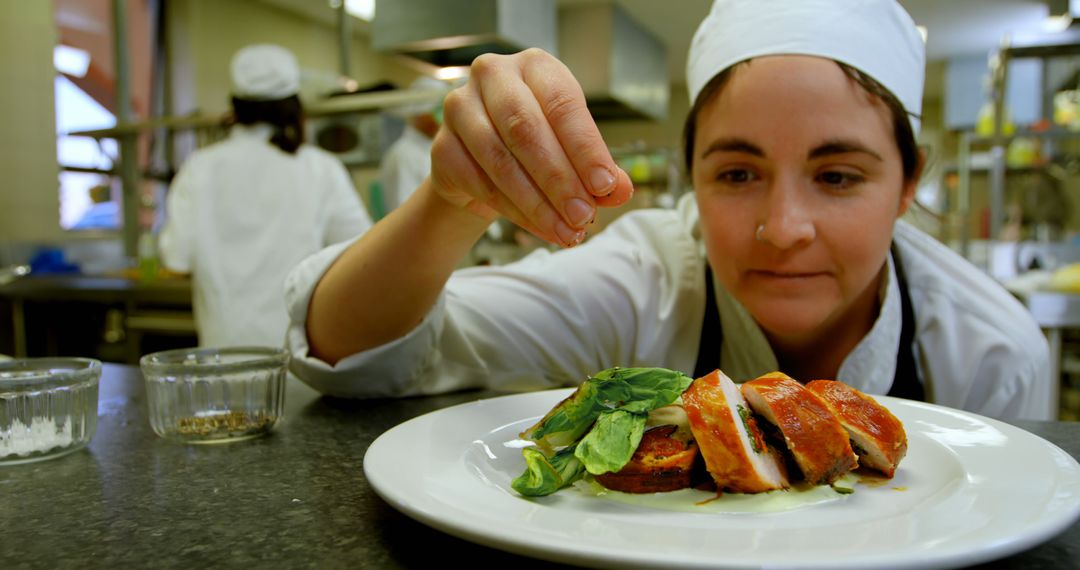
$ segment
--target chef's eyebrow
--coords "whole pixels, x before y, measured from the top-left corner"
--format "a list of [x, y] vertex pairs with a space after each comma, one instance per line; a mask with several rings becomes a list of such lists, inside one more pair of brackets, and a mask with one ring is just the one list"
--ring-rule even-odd
[[884, 161], [881, 155], [859, 142], [851, 140], [838, 139], [825, 142], [811, 150], [808, 154], [808, 160], [810, 160], [838, 154], [859, 153], [868, 155], [879, 161]]
[[[858, 153], [865, 154], [879, 161], [884, 161], [881, 155], [858, 141], [842, 139], [828, 141], [812, 149], [808, 154], [808, 160], [816, 159], [839, 154]], [[715, 152], [728, 152], [749, 154], [758, 157], [764, 158], [766, 154], [759, 146], [745, 139], [737, 137], [717, 139], [707, 146], [701, 156], [702, 159]]]
[[735, 152], [748, 154], [764, 158], [766, 153], [758, 146], [745, 139], [736, 137], [718, 139], [709, 144], [702, 153], [700, 158], [704, 158], [715, 152]]

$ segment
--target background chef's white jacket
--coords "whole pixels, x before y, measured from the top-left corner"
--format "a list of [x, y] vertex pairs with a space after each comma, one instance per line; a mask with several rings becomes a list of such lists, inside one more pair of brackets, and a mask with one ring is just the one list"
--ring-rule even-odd
[[379, 178], [381, 183], [385, 212], [391, 211], [402, 204], [430, 173], [431, 167], [431, 159], [430, 155], [433, 141], [407, 122], [402, 134], [387, 150], [380, 162]]
[[[698, 213], [692, 195], [687, 195], [674, 210], [638, 210], [624, 215], [583, 246], [553, 253], [541, 250], [509, 266], [472, 268], [457, 271], [424, 321], [403, 338], [349, 357], [331, 366], [309, 355], [305, 327], [308, 300], [317, 281], [346, 245], [333, 246], [307, 259], [290, 274], [286, 286], [291, 320], [288, 338], [293, 356], [292, 369], [301, 379], [325, 393], [351, 397], [402, 396], [481, 386], [512, 390], [577, 385], [590, 373], [613, 366], [657, 366], [693, 372], [705, 309], [704, 251], [697, 226]], [[997, 284], [948, 248], [903, 222], [898, 222], [893, 235], [903, 261], [916, 321], [914, 354], [931, 402], [1001, 418], [1051, 418], [1048, 343], [1026, 309]], [[873, 327], [843, 362], [838, 379], [868, 393], [886, 394], [894, 376], [901, 324], [899, 295], [891, 258], [879, 295], [881, 311]], [[760, 328], [739, 304], [718, 286], [717, 299], [723, 333], [720, 366], [732, 378], [741, 382], [778, 368], [776, 360]]]
[[193, 274], [193, 307], [201, 346], [257, 345], [282, 346], [288, 321], [282, 290], [286, 275], [299, 261], [328, 245], [353, 238], [370, 227], [371, 222], [342, 163], [327, 152], [305, 144], [290, 155], [268, 142], [273, 129], [264, 123], [251, 126], [235, 125], [228, 139], [195, 152], [182, 167], [168, 192], [166, 218], [159, 245], [163, 264], [173, 270]]

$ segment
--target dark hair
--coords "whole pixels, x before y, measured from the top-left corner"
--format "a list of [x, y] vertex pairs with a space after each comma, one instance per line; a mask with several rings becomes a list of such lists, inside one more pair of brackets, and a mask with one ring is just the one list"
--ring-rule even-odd
[[261, 101], [232, 97], [233, 114], [236, 123], [247, 125], [263, 122], [271, 124], [275, 130], [270, 142], [286, 153], [294, 154], [304, 141], [303, 122], [303, 109], [298, 96], [294, 95], [283, 99]]
[[[900, 151], [904, 180], [911, 181], [917, 174], [920, 156], [920, 151], [909, 118], [909, 114], [895, 95], [877, 81], [854, 67], [840, 62], [836, 62], [846, 75], [857, 83], [868, 93], [879, 98], [886, 106], [892, 115], [894, 136]], [[721, 91], [731, 77], [734, 70], [741, 65], [749, 65], [752, 60], [748, 60], [726, 68], [711, 79], [700, 92], [686, 120], [683, 131], [684, 165], [688, 176], [691, 171], [694, 149], [694, 139], [696, 132], [696, 120], [703, 106]]]

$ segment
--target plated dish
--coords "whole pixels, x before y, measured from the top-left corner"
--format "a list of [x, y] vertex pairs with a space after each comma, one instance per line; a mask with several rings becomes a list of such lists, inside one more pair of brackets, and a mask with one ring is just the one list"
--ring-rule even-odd
[[397, 509], [430, 526], [468, 540], [528, 556], [583, 565], [673, 568], [738, 568], [764, 566], [800, 568], [930, 568], [976, 564], [1029, 548], [1059, 533], [1080, 516], [1080, 464], [1044, 439], [1002, 422], [935, 405], [878, 397], [907, 427], [909, 453], [891, 481], [858, 483], [853, 494], [842, 495], [825, 488], [806, 495], [786, 491], [752, 496], [726, 495], [717, 500], [701, 500], [694, 490], [645, 496], [592, 492], [589, 488], [569, 489], [544, 497], [526, 499], [510, 489], [509, 483], [523, 468], [519, 435], [572, 390], [555, 390], [483, 400], [433, 412], [390, 429], [372, 444], [363, 460], [366, 477], [377, 493]]

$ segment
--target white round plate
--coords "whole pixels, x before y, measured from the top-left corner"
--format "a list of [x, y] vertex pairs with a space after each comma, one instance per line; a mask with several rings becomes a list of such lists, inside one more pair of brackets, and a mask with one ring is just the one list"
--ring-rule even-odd
[[672, 502], [646, 497], [625, 503], [570, 488], [537, 499], [526, 499], [510, 489], [510, 481], [525, 469], [517, 434], [534, 423], [572, 390], [551, 390], [482, 400], [429, 413], [388, 430], [371, 445], [364, 459], [365, 476], [377, 493], [391, 505], [421, 522], [461, 538], [527, 556], [589, 566], [679, 568], [933, 568], [963, 566], [995, 559], [1035, 546], [1061, 532], [1080, 516], [1080, 465], [1058, 447], [1026, 431], [992, 419], [939, 406], [886, 397], [877, 398], [905, 423], [910, 449], [893, 479], [879, 485], [857, 485], [852, 495], [818, 494], [814, 501], [777, 502], [745, 503], [746, 496], [728, 495], [696, 507], [692, 500], [672, 509]]

